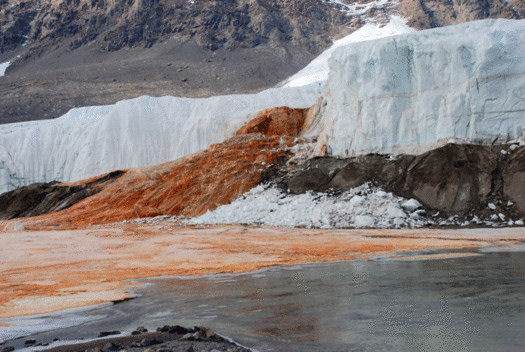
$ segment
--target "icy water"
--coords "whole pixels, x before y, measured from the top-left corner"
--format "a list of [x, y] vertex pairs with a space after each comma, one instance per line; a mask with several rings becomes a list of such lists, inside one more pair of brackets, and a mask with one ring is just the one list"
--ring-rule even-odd
[[403, 260], [383, 259], [277, 268], [241, 275], [220, 275], [190, 279], [177, 279], [171, 278], [151, 280], [141, 292], [141, 297], [115, 305], [104, 305], [81, 312], [75, 312], [55, 317], [40, 316], [40, 324], [58, 324], [61, 320], [90, 319], [80, 325], [33, 335], [39, 341], [50, 340], [55, 337], [66, 339], [95, 337], [99, 331], [117, 329], [128, 332], [137, 326], [155, 327], [166, 324], [204, 325], [259, 351], [525, 351], [525, 252], [497, 252], [457, 258], [426, 260]]

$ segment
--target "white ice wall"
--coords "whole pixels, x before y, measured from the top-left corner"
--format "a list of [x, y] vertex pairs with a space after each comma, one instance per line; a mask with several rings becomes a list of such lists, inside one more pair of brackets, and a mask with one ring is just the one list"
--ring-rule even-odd
[[322, 127], [319, 144], [326, 144], [328, 151], [340, 156], [372, 152], [393, 153], [405, 152], [414, 153], [425, 151], [450, 141], [492, 142], [496, 140], [503, 141], [523, 136], [525, 125], [525, 20], [485, 20], [353, 44], [336, 50], [331, 58], [328, 86], [320, 121]]
[[75, 108], [59, 119], [0, 125], [0, 193], [23, 185], [54, 180], [69, 181], [91, 177], [115, 169], [153, 165], [168, 161], [207, 148], [210, 144], [219, 142], [230, 136], [259, 111], [266, 108], [284, 105], [303, 108], [311, 106], [322, 93], [318, 84], [296, 88], [270, 89], [257, 94], [245, 95], [235, 95], [198, 99], [167, 97], [158, 98], [146, 97], [123, 101], [110, 106]]

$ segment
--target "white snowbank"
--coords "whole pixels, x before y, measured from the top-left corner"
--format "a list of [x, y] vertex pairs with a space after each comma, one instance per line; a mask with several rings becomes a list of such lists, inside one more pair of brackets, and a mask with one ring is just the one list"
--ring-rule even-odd
[[11, 63], [10, 61], [6, 61], [8, 62], [0, 63], [0, 77], [4, 76], [7, 69], [10, 65]]
[[407, 200], [366, 184], [345, 192], [341, 195], [336, 197], [323, 193], [308, 193], [297, 195], [283, 193], [277, 188], [260, 185], [248, 192], [243, 196], [230, 204], [222, 206], [213, 211], [209, 211], [201, 216], [186, 221], [190, 224], [227, 224], [242, 223], [278, 226], [319, 228], [391, 228], [422, 226], [429, 221], [414, 213], [403, 210], [402, 203]]
[[375, 24], [368, 23], [348, 36], [334, 42], [332, 46], [321, 54], [303, 69], [283, 82], [282, 85], [285, 87], [297, 87], [314, 83], [324, 84], [328, 78], [329, 66], [328, 61], [336, 49], [354, 43], [371, 40], [412, 32], [415, 30], [406, 25], [406, 20], [397, 16], [392, 16], [389, 23], [383, 26]]
[[525, 124], [525, 100], [523, 96], [525, 84], [525, 20], [484, 20], [348, 45], [335, 50], [331, 58], [327, 93], [320, 116], [321, 134], [318, 146], [325, 144], [333, 155], [344, 156], [374, 152], [387, 153], [420, 153], [450, 142], [503, 142], [524, 136]]
[[257, 94], [221, 96], [198, 99], [170, 97], [155, 98], [146, 96], [119, 102], [114, 105], [73, 109], [59, 119], [0, 125], [0, 193], [18, 187], [36, 182], [45, 182], [54, 180], [72, 181], [95, 176], [114, 169], [138, 167], [158, 164], [205, 149], [211, 144], [220, 142], [229, 137], [260, 110], [283, 105], [295, 108], [304, 108], [313, 105], [322, 92], [318, 86], [311, 85], [298, 88], [284, 88], [270, 89]]

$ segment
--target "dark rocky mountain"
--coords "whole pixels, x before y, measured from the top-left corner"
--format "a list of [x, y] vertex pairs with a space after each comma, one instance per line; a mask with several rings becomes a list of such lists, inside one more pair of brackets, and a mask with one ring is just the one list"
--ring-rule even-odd
[[408, 25], [420, 29], [425, 29], [488, 18], [522, 19], [525, 15], [525, 1], [521, 0], [402, 0], [400, 4], [400, 11], [403, 16], [409, 19]]
[[[349, 14], [341, 3], [327, 0], [192, 0], [0, 0], [0, 62], [13, 61], [5, 77], [0, 78], [0, 123], [59, 117], [73, 107], [106, 104], [143, 95], [205, 96], [253, 91], [272, 86], [303, 67], [329, 45], [333, 39], [349, 33], [371, 18], [381, 22], [397, 10], [397, 3], [370, 6], [369, 10], [359, 15]], [[501, 0], [473, 0], [462, 2], [444, 0], [404, 0], [400, 9], [414, 27], [425, 28], [490, 16], [514, 18], [523, 17], [522, 2], [514, 4]], [[356, 3], [352, 0], [343, 0], [346, 4]]]

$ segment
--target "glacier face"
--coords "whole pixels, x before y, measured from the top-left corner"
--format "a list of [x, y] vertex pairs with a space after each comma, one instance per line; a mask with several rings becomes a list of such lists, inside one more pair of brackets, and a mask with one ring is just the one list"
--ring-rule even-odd
[[384, 27], [374, 23], [367, 23], [359, 29], [344, 37], [334, 42], [332, 46], [323, 52], [304, 68], [280, 84], [286, 87], [297, 87], [314, 83], [324, 85], [328, 79], [329, 67], [329, 59], [337, 48], [349, 45], [354, 43], [382, 38], [416, 31], [406, 25], [406, 20], [397, 16], [391, 16], [390, 20]]
[[285, 105], [293, 108], [311, 107], [325, 91], [329, 68], [328, 60], [336, 48], [354, 43], [414, 31], [405, 24], [405, 19], [393, 16], [387, 25], [366, 24], [362, 28], [339, 40], [302, 70], [282, 83], [281, 87], [267, 90], [258, 94], [224, 96], [201, 99], [166, 97], [161, 98], [143, 97], [124, 101], [108, 106], [76, 108], [56, 120], [35, 121], [0, 126], [0, 193], [35, 182], [46, 182], [54, 180], [73, 181], [94, 176], [115, 169], [148, 166], [175, 159], [204, 149], [231, 136], [235, 131], [262, 109]]
[[72, 181], [95, 176], [110, 170], [153, 165], [172, 160], [205, 149], [211, 144], [220, 142], [229, 137], [260, 110], [283, 105], [295, 108], [311, 107], [322, 93], [320, 85], [309, 85], [298, 88], [287, 88], [269, 89], [256, 94], [221, 96], [200, 99], [167, 97], [156, 98], [147, 96], [119, 102], [111, 106], [88, 107], [73, 109], [59, 119], [0, 125], [0, 193], [35, 182], [47, 182], [53, 180]]
[[419, 153], [449, 142], [504, 142], [509, 139], [524, 137], [525, 124], [525, 20], [484, 20], [348, 45], [336, 50], [331, 58], [327, 93], [322, 104], [319, 122], [320, 128], [319, 147], [324, 146], [330, 154], [341, 156], [361, 154], [373, 152], [388, 153]]

